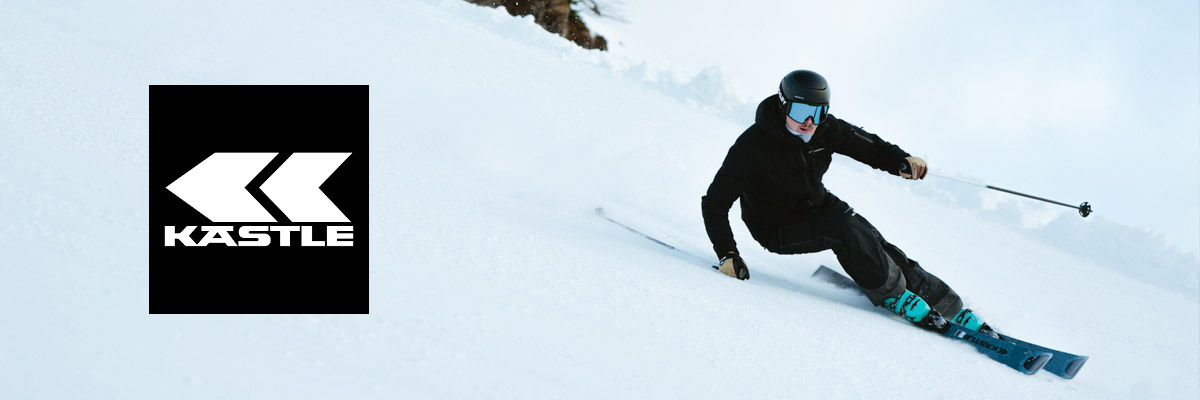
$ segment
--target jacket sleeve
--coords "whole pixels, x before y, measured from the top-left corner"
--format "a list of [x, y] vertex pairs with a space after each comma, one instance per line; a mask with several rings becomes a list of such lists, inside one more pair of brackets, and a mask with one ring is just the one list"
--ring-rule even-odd
[[721, 167], [716, 174], [701, 202], [704, 224], [714, 250], [719, 258], [731, 251], [737, 252], [736, 243], [734, 239], [729, 220], [728, 215], [734, 201], [738, 200], [749, 185], [751, 177], [749, 158], [742, 156], [743, 148], [740, 141], [731, 147]]
[[835, 142], [834, 151], [848, 156], [874, 168], [885, 171], [893, 175], [899, 175], [899, 171], [906, 157], [911, 156], [898, 146], [885, 141], [878, 136], [842, 120], [838, 119], [835, 125]]

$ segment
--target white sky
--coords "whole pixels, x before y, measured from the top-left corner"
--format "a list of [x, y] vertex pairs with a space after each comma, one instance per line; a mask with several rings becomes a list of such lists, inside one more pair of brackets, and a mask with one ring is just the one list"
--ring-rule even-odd
[[1074, 204], [1089, 200], [1100, 217], [1165, 234], [1168, 241], [1192, 252], [1200, 248], [1200, 6], [1194, 1], [1121, 2], [1105, 1], [971, 3], [931, 1], [901, 2], [863, 1], [838, 2], [758, 1], [729, 6], [723, 0], [608, 2], [611, 10], [625, 21], [588, 19], [594, 32], [608, 36], [612, 52], [689, 74], [709, 66], [721, 67], [746, 99], [758, 100], [774, 92], [782, 75], [793, 69], [813, 69], [830, 80], [833, 112], [930, 161], [934, 172], [964, 173], [990, 184]]

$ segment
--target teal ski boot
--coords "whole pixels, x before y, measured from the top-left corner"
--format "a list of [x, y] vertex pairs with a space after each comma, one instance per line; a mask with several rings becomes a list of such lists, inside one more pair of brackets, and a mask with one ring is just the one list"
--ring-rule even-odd
[[954, 322], [967, 328], [990, 336], [998, 339], [999, 335], [987, 324], [983, 322], [980, 318], [975, 315], [971, 309], [964, 308], [957, 313], [953, 319]]
[[890, 310], [903, 317], [913, 323], [924, 328], [937, 331], [944, 331], [948, 326], [945, 320], [939, 313], [932, 309], [925, 300], [910, 291], [906, 290], [903, 294], [896, 298], [885, 300], [883, 305]]

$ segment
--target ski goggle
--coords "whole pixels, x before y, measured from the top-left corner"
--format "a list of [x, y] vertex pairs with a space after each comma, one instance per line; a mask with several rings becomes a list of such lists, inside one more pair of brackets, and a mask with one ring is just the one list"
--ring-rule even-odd
[[788, 102], [788, 108], [787, 115], [793, 120], [802, 123], [809, 117], [813, 118], [813, 124], [819, 125], [827, 113], [829, 106], [825, 105], [821, 106], [817, 106], [796, 102]]

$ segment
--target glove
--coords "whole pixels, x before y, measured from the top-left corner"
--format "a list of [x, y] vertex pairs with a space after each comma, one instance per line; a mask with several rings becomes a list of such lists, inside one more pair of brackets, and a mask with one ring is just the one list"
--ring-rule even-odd
[[926, 162], [922, 159], [918, 157], [906, 157], [900, 169], [900, 176], [906, 179], [917, 180], [922, 179], [926, 176], [928, 169]]
[[731, 251], [724, 257], [720, 261], [719, 271], [729, 276], [734, 277], [740, 280], [745, 280], [749, 279], [748, 269], [745, 263], [737, 253]]

